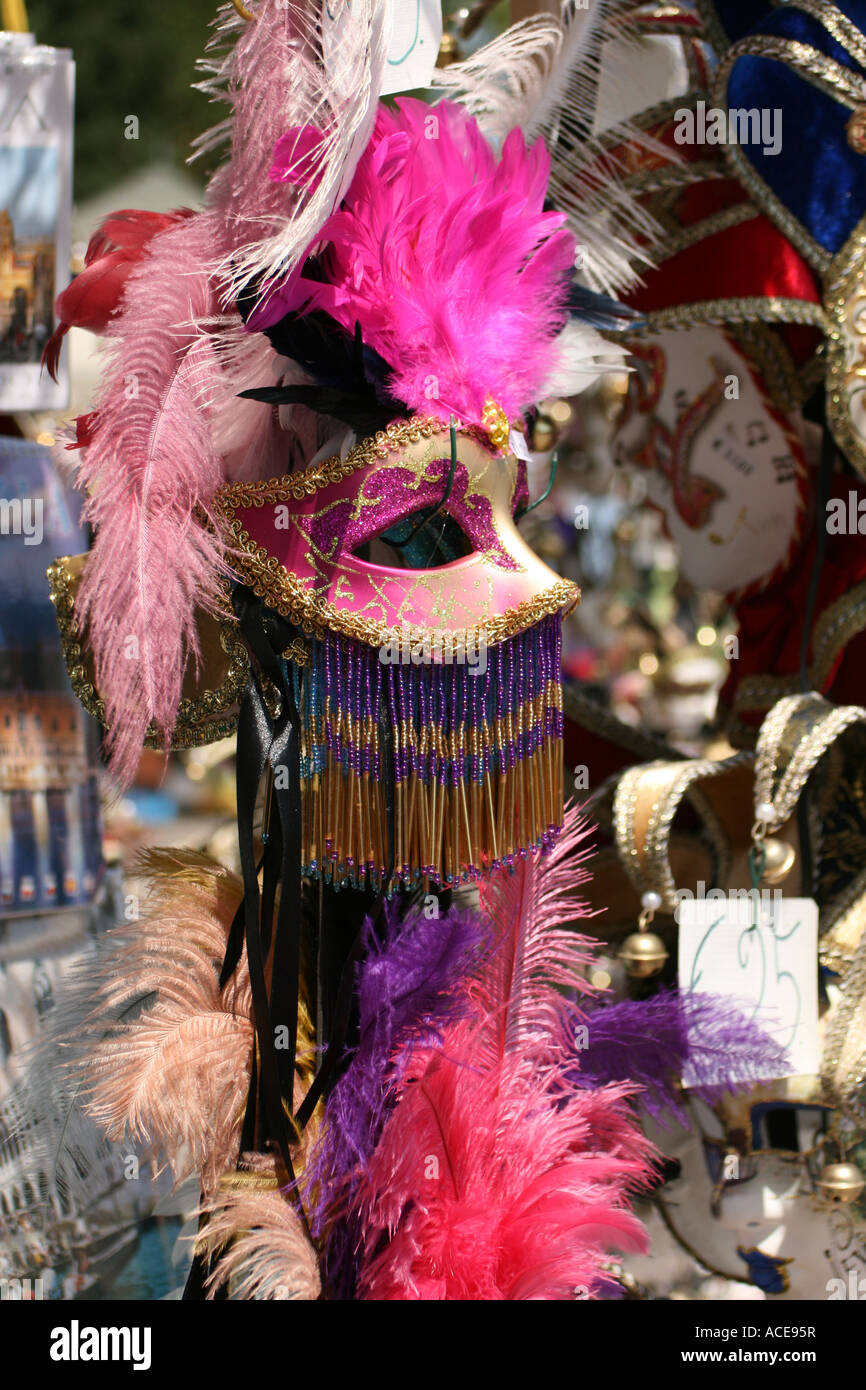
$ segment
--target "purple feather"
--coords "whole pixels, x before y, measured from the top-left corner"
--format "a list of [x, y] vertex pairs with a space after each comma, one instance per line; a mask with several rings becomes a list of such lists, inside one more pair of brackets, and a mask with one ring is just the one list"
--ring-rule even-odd
[[[585, 1012], [580, 1019], [588, 1029], [588, 1046], [579, 1053], [579, 1068], [572, 1077], [591, 1089], [615, 1081], [632, 1081], [643, 1088], [639, 1101], [660, 1121], [665, 1110], [687, 1123], [676, 1085], [687, 1065], [696, 1080], [690, 1091], [710, 1104], [725, 1090], [734, 1090], [778, 1074], [786, 1056], [784, 1049], [730, 1000], [720, 996], [668, 990], [642, 1001], [625, 1000]], [[722, 1080], [732, 1061], [743, 1080], [729, 1085]]]
[[355, 1230], [349, 1211], [351, 1201], [377, 1143], [398, 1084], [416, 1046], [430, 1047], [438, 1042], [444, 1027], [462, 1015], [467, 1003], [456, 989], [476, 961], [489, 932], [479, 914], [454, 908], [438, 920], [413, 912], [401, 920], [396, 903], [385, 908], [383, 939], [379, 940], [371, 918], [364, 923], [364, 954], [355, 971], [359, 1014], [359, 1042], [327, 1102], [321, 1133], [302, 1180], [311, 1232], [318, 1238], [335, 1222], [328, 1238], [324, 1269], [331, 1297], [351, 1297], [354, 1269]]

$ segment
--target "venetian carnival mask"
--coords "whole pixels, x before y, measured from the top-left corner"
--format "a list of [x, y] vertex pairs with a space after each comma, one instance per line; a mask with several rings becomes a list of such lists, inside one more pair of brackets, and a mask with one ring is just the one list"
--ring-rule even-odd
[[773, 405], [761, 375], [744, 356], [733, 337], [716, 328], [700, 326], [651, 334], [634, 342], [627, 400], [615, 428], [614, 451], [616, 462], [645, 471], [648, 501], [664, 515], [666, 529], [677, 546], [682, 574], [697, 588], [732, 594], [763, 585], [785, 568], [802, 528], [807, 500], [807, 471], [803, 443], [792, 422]]
[[[525, 544], [514, 523], [514, 511], [526, 496], [523, 464], [493, 446], [480, 430], [462, 430], [451, 439], [439, 421], [416, 419], [400, 423], [334, 459], [279, 479], [224, 488], [218, 499], [239, 575], [267, 604], [305, 634], [299, 705], [303, 727], [304, 867], [340, 882], [381, 881], [386, 873], [385, 799], [390, 766], [394, 781], [394, 877], [407, 882], [425, 875], [447, 884], [480, 869], [512, 863], [516, 854], [550, 843], [559, 826], [561, 793], [560, 617], [580, 599], [576, 586], [550, 571]], [[375, 564], [361, 553], [416, 515], [430, 513], [430, 530], [449, 522], [465, 553], [448, 563], [421, 569]]]
[[[227, 733], [247, 677], [298, 728], [303, 872], [339, 885], [450, 884], [551, 845], [562, 823], [560, 626], [580, 592], [546, 567], [522, 540], [514, 520], [528, 504], [522, 438], [525, 409], [574, 376], [575, 390], [623, 357], [594, 331], [628, 317], [627, 309], [570, 285], [576, 245], [560, 214], [545, 208], [547, 157], [541, 142], [527, 150], [518, 131], [507, 137], [498, 160], [467, 113], [447, 102], [436, 107], [433, 138], [427, 105], [401, 99], [394, 111], [382, 107], [347, 194], [287, 276], [242, 279], [236, 305], [247, 376], [232, 381], [247, 430], [264, 440], [264, 459], [292, 458], [294, 470], [268, 477], [247, 442], [246, 469], [238, 470], [225, 442], [232, 421], [219, 427], [226, 473], [159, 553], [160, 579], [123, 602], [126, 571], [113, 569], [112, 615], [101, 617], [100, 549], [87, 562], [78, 599], [75, 576], [58, 579], [57, 606], [68, 627], [71, 660], [86, 665], [80, 682], [130, 758], [146, 710], [153, 718], [147, 737]], [[315, 196], [320, 139], [312, 126], [290, 129], [276, 143], [268, 179]], [[110, 634], [140, 611], [145, 665], [120, 663]], [[325, 461], [302, 435], [305, 418], [360, 442]], [[153, 639], [154, 613], [174, 630], [175, 612], [159, 592], [177, 589], [178, 643]], [[107, 425], [100, 412], [85, 430], [89, 456], [101, 457]], [[154, 493], [146, 543], [172, 514]], [[233, 573], [235, 607], [224, 578], [220, 602], [213, 597], [218, 569]], [[261, 735], [254, 759], [273, 760], [276, 742]], [[195, 645], [217, 657], [195, 672]], [[260, 647], [263, 625], [278, 643], [272, 654]], [[109, 535], [117, 516], [106, 504], [101, 535]], [[187, 221], [164, 235], [190, 237], [195, 224]], [[241, 589], [259, 606], [237, 612]], [[189, 613], [196, 587], [211, 598]], [[496, 258], [487, 254], [493, 229], [499, 228]], [[184, 690], [176, 687], [185, 638]], [[218, 343], [214, 361], [235, 359]]]
[[[728, 1297], [741, 1298], [750, 1285], [754, 1296], [796, 1300], [848, 1297], [851, 1276], [856, 1290], [866, 1270], [866, 1224], [862, 1204], [842, 1205], [821, 1194], [818, 1184], [822, 1159], [821, 1138], [827, 1112], [813, 1105], [783, 1104], [764, 1105], [744, 1097], [739, 1099], [740, 1118], [724, 1120], [696, 1099], [689, 1104], [690, 1129], [650, 1127], [650, 1135], [679, 1166], [678, 1176], [667, 1183], [659, 1195], [669, 1233], [697, 1256], [703, 1266], [734, 1281]], [[654, 1287], [658, 1276], [653, 1258], [633, 1261], [633, 1271], [638, 1279]], [[663, 1255], [660, 1245], [655, 1245], [655, 1262]]]

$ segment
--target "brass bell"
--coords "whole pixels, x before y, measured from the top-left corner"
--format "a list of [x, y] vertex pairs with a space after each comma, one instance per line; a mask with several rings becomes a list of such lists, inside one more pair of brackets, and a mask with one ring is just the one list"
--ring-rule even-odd
[[796, 850], [785, 841], [777, 837], [768, 837], [763, 840], [763, 847], [765, 854], [763, 870], [761, 877], [762, 881], [771, 885], [779, 884], [788, 876], [796, 860]]
[[823, 1195], [846, 1204], [855, 1203], [866, 1187], [866, 1180], [858, 1166], [848, 1161], [826, 1164], [817, 1179], [817, 1184]]
[[617, 957], [622, 961], [629, 976], [642, 979], [654, 977], [662, 970], [669, 954], [661, 938], [653, 932], [642, 930], [629, 935], [622, 944]]

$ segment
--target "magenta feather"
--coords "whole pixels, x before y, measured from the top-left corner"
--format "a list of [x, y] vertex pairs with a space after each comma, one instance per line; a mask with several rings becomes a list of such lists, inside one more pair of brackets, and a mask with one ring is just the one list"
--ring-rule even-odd
[[498, 1008], [502, 1038], [496, 1037], [497, 1050], [516, 1050], [526, 1041], [548, 1035], [552, 1044], [570, 1049], [571, 1040], [559, 989], [593, 996], [585, 971], [592, 964], [597, 941], [574, 931], [574, 924], [593, 916], [578, 891], [591, 878], [587, 865], [593, 851], [589, 840], [594, 830], [574, 805], [565, 810], [563, 829], [552, 848], [540, 859], [519, 860], [512, 873], [492, 875], [481, 884], [481, 905], [486, 916], [500, 928], [499, 948], [487, 970], [487, 987], [492, 996], [491, 1009]]
[[588, 830], [572, 809], [554, 854], [526, 861], [510, 879], [492, 880], [482, 899], [496, 934], [495, 946], [464, 987], [468, 1015], [446, 1027], [441, 1046], [414, 1050], [402, 1069], [404, 1078], [361, 1187], [358, 1209], [364, 1240], [360, 1296], [375, 1299], [570, 1299], [578, 1288], [594, 1298], [611, 1292], [607, 1266], [610, 1249], [645, 1249], [645, 1232], [629, 1209], [629, 1193], [650, 1179], [653, 1150], [640, 1133], [628, 1103], [635, 1090], [630, 1084], [582, 1090], [568, 1078], [574, 1055], [566, 1044], [572, 1008], [558, 991], [563, 986], [587, 989], [581, 970], [589, 960], [586, 940], [563, 929], [586, 912], [571, 890], [582, 880], [573, 858]]
[[627, 1110], [630, 1087], [561, 1093], [559, 1069], [540, 1066], [534, 1057], [511, 1054], [491, 1066], [479, 1044], [479, 1020], [447, 1029], [442, 1048], [417, 1062], [370, 1163], [360, 1205], [366, 1255], [361, 1274], [361, 1297], [377, 1299], [569, 1299], [580, 1285], [593, 1298], [606, 1282], [605, 1261], [611, 1249], [645, 1250], [644, 1229], [628, 1209], [628, 1191], [648, 1179], [648, 1149]]
[[343, 205], [323, 226], [317, 240], [329, 243], [324, 259], [325, 284], [291, 277], [250, 323], [263, 328], [291, 309], [323, 309], [351, 332], [359, 322], [365, 340], [394, 370], [389, 389], [413, 411], [480, 423], [487, 398], [493, 398], [511, 417], [535, 401], [558, 364], [554, 339], [565, 323], [564, 302], [574, 261], [575, 243], [560, 213], [543, 210], [550, 162], [542, 141], [527, 150], [519, 130], [507, 136], [498, 162], [472, 117], [455, 103], [441, 102], [435, 107], [404, 97], [392, 108], [380, 107], [374, 135], [361, 157]]

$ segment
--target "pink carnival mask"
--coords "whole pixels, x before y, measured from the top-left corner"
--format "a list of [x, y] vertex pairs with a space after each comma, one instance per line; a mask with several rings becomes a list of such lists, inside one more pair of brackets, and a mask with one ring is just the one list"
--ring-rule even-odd
[[[438, 421], [412, 419], [359, 444], [346, 454], [282, 478], [223, 487], [217, 499], [234, 568], [245, 583], [303, 633], [301, 713], [305, 736], [303, 757], [305, 871], [347, 882], [380, 882], [387, 874], [383, 798], [389, 761], [395, 785], [394, 879], [453, 881], [551, 843], [561, 825], [561, 616], [580, 599], [576, 585], [560, 579], [529, 549], [517, 530], [513, 514], [527, 498], [523, 464], [488, 444], [481, 430], [460, 429], [453, 459], [450, 432]], [[442, 565], [422, 570], [374, 563], [355, 553], [419, 513], [450, 519], [460, 527], [468, 554]]]
[[[234, 485], [220, 491], [217, 505], [228, 520], [239, 573], [270, 605], [308, 631], [340, 633], [378, 647], [400, 637], [435, 638], [440, 647], [467, 637], [495, 642], [530, 627], [543, 616], [570, 609], [580, 596], [575, 585], [561, 581], [527, 546], [514, 523], [514, 511], [526, 499], [525, 468], [515, 457], [503, 456], [481, 441], [480, 432], [460, 431], [452, 478], [448, 429], [433, 421], [397, 427], [353, 448], [344, 459], [335, 458], [301, 472], [266, 482]], [[430, 570], [404, 568], [362, 560], [355, 552], [421, 511], [434, 512], [441, 502], [440, 512], [457, 523], [471, 553]]]

